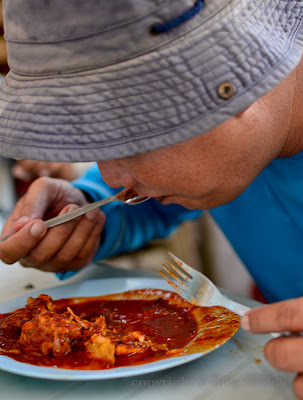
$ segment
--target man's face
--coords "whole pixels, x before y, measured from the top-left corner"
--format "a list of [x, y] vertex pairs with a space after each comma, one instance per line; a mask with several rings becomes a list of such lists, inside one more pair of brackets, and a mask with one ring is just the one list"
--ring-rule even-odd
[[178, 203], [189, 209], [209, 209], [230, 202], [242, 193], [266, 166], [274, 159], [279, 156], [289, 156], [284, 151], [292, 130], [297, 129], [291, 118], [294, 111], [292, 107], [293, 93], [293, 85], [287, 84], [288, 78], [274, 90], [241, 113], [212, 130], [188, 141], [169, 147], [125, 158], [98, 163], [100, 173], [107, 184], [116, 188], [123, 186], [133, 186], [139, 194], [155, 197], [163, 204]]

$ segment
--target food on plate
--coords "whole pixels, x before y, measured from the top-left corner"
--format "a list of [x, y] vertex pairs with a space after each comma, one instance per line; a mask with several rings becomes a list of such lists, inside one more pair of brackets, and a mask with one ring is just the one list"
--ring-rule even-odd
[[241, 317], [222, 307], [199, 307], [189, 303], [173, 292], [155, 289], [142, 289], [95, 297], [82, 297], [54, 300], [44, 293], [35, 298], [29, 297], [25, 307], [5, 314], [0, 314], [0, 354], [10, 357], [18, 361], [36, 365], [60, 368], [93, 370], [135, 365], [167, 358], [185, 355], [199, 352], [206, 353], [229, 340], [238, 329]]

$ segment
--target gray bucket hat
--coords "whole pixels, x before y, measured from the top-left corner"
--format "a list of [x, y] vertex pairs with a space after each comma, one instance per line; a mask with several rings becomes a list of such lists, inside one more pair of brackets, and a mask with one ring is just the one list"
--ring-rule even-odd
[[303, 0], [73, 0], [3, 0], [4, 27], [10, 71], [1, 84], [0, 99], [0, 154], [6, 157], [52, 161], [74, 162], [95, 161], [125, 157], [178, 143], [199, 135], [217, 126], [249, 105], [272, 89], [293, 70], [301, 58], [303, 47], [303, 32], [302, 28]]

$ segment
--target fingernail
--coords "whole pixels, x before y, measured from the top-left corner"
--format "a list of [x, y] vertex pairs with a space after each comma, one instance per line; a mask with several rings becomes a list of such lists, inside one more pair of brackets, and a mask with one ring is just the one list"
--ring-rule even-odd
[[31, 174], [27, 172], [24, 168], [19, 165], [14, 165], [12, 170], [13, 172], [13, 176], [17, 179], [25, 182], [29, 182], [31, 179]]
[[93, 210], [85, 214], [87, 219], [92, 220], [94, 220], [96, 218], [97, 214], [96, 210]]
[[23, 216], [19, 218], [15, 223], [15, 224], [20, 223], [24, 223], [28, 221], [29, 219], [29, 217], [27, 216]]
[[30, 231], [31, 235], [34, 236], [38, 236], [43, 235], [41, 234], [45, 231], [45, 227], [42, 223], [36, 222], [31, 226]]
[[242, 329], [248, 332], [251, 332], [250, 328], [250, 324], [248, 315], [245, 315], [242, 317], [241, 324]]
[[41, 169], [39, 172], [39, 176], [42, 177], [49, 177], [50, 175], [50, 171], [46, 169]]

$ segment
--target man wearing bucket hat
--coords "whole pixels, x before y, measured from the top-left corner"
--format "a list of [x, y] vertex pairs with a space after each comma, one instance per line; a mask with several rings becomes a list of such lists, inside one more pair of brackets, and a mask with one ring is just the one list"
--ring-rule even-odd
[[[184, 220], [197, 217], [207, 208], [220, 226], [269, 301], [282, 301], [251, 311], [242, 320], [243, 327], [250, 332], [287, 331], [303, 331], [303, 309], [302, 294], [303, 224], [303, 89], [303, 1], [271, 0], [185, 0], [165, 1], [151, 0], [79, 1], [3, 0], [4, 25], [10, 71], [0, 87], [0, 154], [5, 157], [58, 162], [97, 161], [103, 180], [96, 167], [73, 183], [47, 178], [37, 179], [18, 204], [3, 229], [2, 236], [17, 233], [0, 244], [0, 258], [7, 263], [19, 261], [24, 265], [61, 273], [66, 276], [94, 259], [101, 259], [142, 246], [153, 238], [167, 235]], [[138, 193], [156, 198], [135, 207], [128, 207], [115, 203], [47, 231], [43, 219], [117, 192], [121, 186], [134, 186]], [[268, 359], [276, 368], [299, 373], [293, 384], [297, 396], [303, 399], [303, 338], [287, 337], [270, 341], [264, 350]]]

